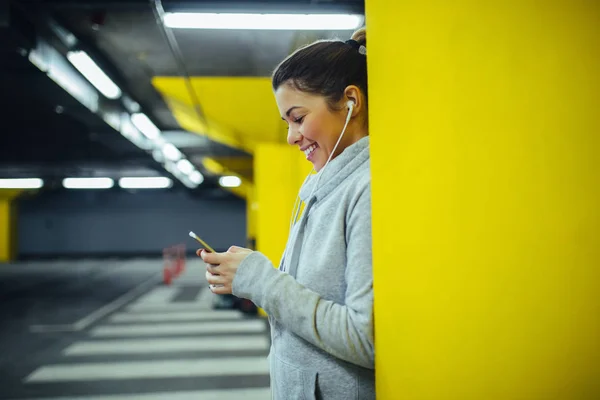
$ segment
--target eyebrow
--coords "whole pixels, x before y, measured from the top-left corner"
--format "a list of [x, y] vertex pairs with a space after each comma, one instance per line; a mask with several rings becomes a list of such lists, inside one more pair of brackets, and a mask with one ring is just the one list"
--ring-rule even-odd
[[[290, 114], [294, 109], [299, 108], [301, 107], [299, 106], [293, 106], [287, 110], [286, 113], [286, 117], [289, 117]], [[285, 119], [283, 116], [282, 119], [283, 120], [285, 121]]]

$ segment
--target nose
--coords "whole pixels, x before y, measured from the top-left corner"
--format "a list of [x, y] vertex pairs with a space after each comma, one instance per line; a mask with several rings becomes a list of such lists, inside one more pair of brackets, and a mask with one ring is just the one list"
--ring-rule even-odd
[[291, 124], [288, 128], [288, 133], [287, 138], [288, 144], [293, 145], [297, 144], [302, 140], [302, 136], [299, 131], [294, 129], [294, 128]]

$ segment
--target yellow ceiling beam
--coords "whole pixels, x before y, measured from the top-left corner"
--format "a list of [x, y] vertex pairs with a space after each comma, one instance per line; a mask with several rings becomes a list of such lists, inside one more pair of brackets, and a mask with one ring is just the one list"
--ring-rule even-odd
[[[208, 157], [203, 159], [202, 164], [207, 171], [215, 175], [228, 176], [235, 176], [241, 179], [241, 184], [239, 187], [223, 188], [243, 199], [248, 200], [251, 196], [251, 192], [253, 188], [253, 184], [251, 180], [234, 170], [228, 167], [227, 162], [232, 162], [235, 164], [242, 165], [242, 163], [237, 161], [234, 157], [217, 159]], [[249, 160], [250, 167], [252, 167], [253, 160], [247, 158], [244, 160]], [[225, 163], [222, 163], [223, 159]]]
[[216, 175], [220, 175], [227, 174], [227, 171], [250, 181], [253, 180], [252, 174], [253, 168], [253, 159], [249, 157], [229, 157], [207, 158], [209, 157], [203, 159], [203, 165], [208, 171]]
[[165, 97], [166, 102], [175, 118], [181, 127], [188, 131], [207, 136], [214, 141], [228, 146], [248, 152], [252, 152], [252, 148], [248, 142], [240, 139], [240, 135], [232, 130], [222, 126], [215, 122], [207, 119], [201, 120], [193, 107], [170, 97]]
[[205, 157], [204, 159], [203, 157], [202, 163], [203, 167], [209, 172], [214, 175], [226, 175], [226, 168], [214, 158]]
[[252, 153], [258, 143], [285, 143], [287, 129], [279, 114], [272, 91], [270, 77], [191, 77], [190, 83], [199, 101], [204, 119], [200, 119], [196, 112], [184, 78], [180, 77], [155, 77], [152, 81], [155, 88], [161, 93], [179, 124], [185, 129], [207, 136], [213, 140]]
[[[15, 198], [25, 191], [34, 191], [30, 189], [0, 189], [0, 200], [11, 200]], [[37, 191], [37, 189], [34, 190]]]

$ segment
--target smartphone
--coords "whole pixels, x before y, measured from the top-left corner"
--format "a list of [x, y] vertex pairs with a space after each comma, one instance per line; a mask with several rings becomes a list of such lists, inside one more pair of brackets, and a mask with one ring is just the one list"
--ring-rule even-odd
[[189, 233], [189, 236], [193, 238], [199, 242], [204, 247], [206, 251], [210, 252], [215, 253], [215, 250], [211, 247], [193, 232], [191, 230]]

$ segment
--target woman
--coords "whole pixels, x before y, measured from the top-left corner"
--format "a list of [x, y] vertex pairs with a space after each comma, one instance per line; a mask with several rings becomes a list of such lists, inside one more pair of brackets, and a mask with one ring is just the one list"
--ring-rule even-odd
[[288, 143], [304, 152], [318, 174], [308, 176], [298, 195], [307, 206], [296, 223], [297, 209], [293, 217], [293, 227], [279, 268], [275, 269], [269, 260], [261, 253], [233, 246], [225, 253], [209, 253], [200, 249], [198, 253], [208, 265], [206, 275], [212, 291], [218, 294], [232, 293], [236, 296], [249, 299], [267, 312], [271, 325], [272, 345], [270, 355], [271, 385], [274, 399], [374, 399], [374, 355], [370, 179], [367, 101], [366, 34], [364, 29], [356, 32], [350, 41], [319, 41], [298, 50], [279, 65], [273, 75], [272, 83], [277, 104], [282, 117], [288, 124]]

